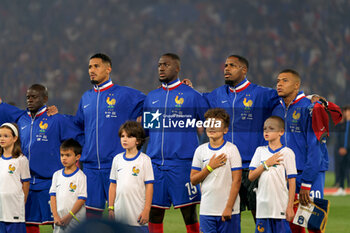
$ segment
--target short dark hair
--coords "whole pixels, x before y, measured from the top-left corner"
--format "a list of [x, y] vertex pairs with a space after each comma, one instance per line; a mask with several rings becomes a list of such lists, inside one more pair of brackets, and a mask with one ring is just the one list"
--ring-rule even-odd
[[44, 97], [48, 97], [48, 89], [44, 86], [41, 84], [35, 84], [31, 85], [28, 89], [28, 90], [31, 89], [37, 91], [43, 95]]
[[272, 116], [268, 117], [265, 121], [265, 122], [270, 119], [272, 120], [276, 120], [279, 128], [284, 130], [285, 128], [285, 123], [283, 119], [281, 117], [277, 116]]
[[60, 147], [60, 150], [69, 150], [69, 149], [73, 150], [73, 151], [75, 155], [76, 156], [82, 153], [82, 147], [79, 142], [71, 138], [69, 139], [68, 139], [63, 142], [62, 143]]
[[293, 69], [287, 68], [288, 69], [283, 69], [283, 70], [279, 72], [279, 74], [286, 73], [290, 73], [294, 75], [299, 79], [297, 80], [301, 80], [301, 76], [300, 75], [297, 71]]
[[228, 113], [224, 109], [220, 108], [212, 108], [207, 111], [204, 116], [206, 120], [210, 118], [214, 118], [215, 120], [219, 119], [222, 120], [225, 128], [229, 128], [230, 121], [230, 117]]
[[249, 68], [249, 64], [248, 60], [244, 57], [239, 55], [237, 55], [233, 54], [235, 55], [231, 55], [227, 58], [234, 57], [236, 58], [247, 67], [247, 71]]
[[[14, 146], [12, 152], [12, 156], [13, 158], [17, 158], [22, 154], [21, 145], [21, 141], [19, 135], [17, 137], [16, 143], [15, 141]], [[0, 128], [6, 128], [10, 130], [11, 130], [13, 138], [14, 137], [16, 136], [14, 130], [13, 132], [12, 128], [6, 125], [2, 125]], [[16, 128], [18, 133], [19, 133], [18, 125], [15, 123], [10, 123]], [[4, 150], [1, 146], [0, 148], [0, 154], [3, 154], [4, 152]]]
[[176, 61], [180, 69], [181, 63], [180, 57], [176, 54], [174, 53], [166, 53], [161, 56], [162, 57], [166, 56], [171, 58], [171, 59]]
[[127, 121], [121, 126], [118, 132], [118, 135], [120, 138], [124, 130], [129, 137], [135, 137], [138, 143], [137, 148], [139, 150], [140, 150], [145, 141], [146, 135], [145, 137], [145, 132], [140, 123], [133, 121]]
[[98, 54], [93, 54], [95, 55], [91, 56], [89, 60], [90, 60], [94, 58], [98, 58], [103, 59], [101, 60], [105, 63], [107, 63], [111, 66], [109, 67], [112, 67], [112, 61], [110, 57], [105, 54], [100, 53], [96, 53]]

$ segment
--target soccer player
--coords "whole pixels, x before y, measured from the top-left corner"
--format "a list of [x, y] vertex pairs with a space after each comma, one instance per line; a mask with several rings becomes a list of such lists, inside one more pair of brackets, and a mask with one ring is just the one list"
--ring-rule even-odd
[[[264, 122], [264, 132], [263, 134], [266, 141], [268, 141], [268, 146], [261, 146], [257, 148], [249, 167], [250, 168], [249, 177], [252, 181], [260, 177], [258, 185], [257, 194], [256, 233], [263, 232], [277, 233], [284, 232], [291, 232], [289, 225], [287, 221], [292, 221], [294, 214], [293, 210], [295, 190], [295, 178], [297, 173], [296, 169], [294, 152], [290, 148], [283, 146], [280, 139], [284, 132], [284, 121], [279, 117], [275, 116], [271, 116]], [[288, 180], [288, 187], [287, 184], [287, 178]]]
[[205, 114], [206, 121], [219, 121], [221, 126], [206, 127], [206, 132], [209, 139], [209, 143], [202, 144], [196, 149], [192, 164], [191, 181], [194, 186], [201, 183], [202, 197], [200, 207], [200, 232], [241, 233], [240, 220], [240, 206], [239, 202], [240, 198], [238, 194], [241, 185], [242, 167], [241, 158], [237, 147], [223, 138], [228, 131], [230, 120], [228, 113], [223, 109], [215, 108], [208, 110]]
[[0, 181], [0, 201], [1, 205], [0, 216], [0, 232], [5, 233], [26, 233], [25, 220], [25, 202], [26, 202], [29, 190], [29, 185], [30, 175], [28, 159], [22, 154], [18, 128], [16, 124], [12, 123], [5, 123], [0, 126]]
[[65, 233], [69, 232], [83, 220], [84, 220], [86, 215], [85, 202], [87, 197], [86, 176], [76, 165], [81, 156], [82, 148], [80, 144], [73, 139], [68, 139], [62, 143], [60, 147], [61, 161], [64, 167], [65, 168], [59, 170], [54, 173], [50, 190], [50, 203], [52, 212], [54, 219], [54, 233]]
[[128, 121], [121, 126], [118, 133], [122, 146], [126, 151], [117, 155], [116, 155], [113, 160], [110, 178], [111, 181], [109, 191], [109, 205], [108, 209], [110, 218], [127, 224], [134, 228], [135, 232], [149, 232], [147, 224], [149, 220], [149, 215], [152, 201], [154, 177], [151, 160], [148, 156], [140, 151], [141, 148], [145, 140], [145, 131], [139, 123], [132, 121]]
[[92, 56], [89, 61], [89, 73], [91, 82], [94, 88], [85, 92], [81, 99], [75, 118], [75, 123], [85, 132], [85, 140], [81, 160], [84, 172], [87, 177], [88, 197], [86, 203], [87, 213], [87, 217], [101, 217], [108, 197], [109, 183], [109, 178], [113, 157], [117, 154], [123, 151], [118, 136], [115, 131], [127, 120], [133, 120], [142, 115], [143, 102], [145, 98], [144, 94], [134, 89], [114, 84], [110, 78], [110, 74], [112, 70], [112, 61], [107, 55], [98, 53]]
[[[273, 115], [279, 116], [285, 120], [285, 133], [282, 140], [282, 143], [292, 149], [296, 156], [296, 166], [298, 173], [296, 180], [296, 193], [299, 193], [299, 200], [302, 205], [307, 205], [310, 201], [310, 196], [318, 198], [323, 198], [325, 178], [325, 171], [328, 170], [328, 155], [325, 143], [318, 141], [312, 127], [312, 119], [310, 109], [311, 101], [307, 98], [303, 92], [299, 91], [301, 83], [301, 77], [297, 71], [290, 69], [285, 69], [280, 72], [277, 78], [277, 90], [278, 94], [281, 98], [280, 103], [273, 111]], [[292, 232], [303, 232], [306, 230], [291, 223]]]
[[[32, 233], [39, 232], [39, 224], [52, 224], [53, 220], [51, 214], [49, 202], [50, 198], [49, 194], [49, 190], [53, 173], [62, 167], [60, 160], [59, 145], [65, 140], [69, 138], [78, 138], [81, 132], [68, 118], [60, 114], [48, 116], [46, 104], [48, 100], [48, 91], [43, 85], [37, 84], [33, 84], [27, 91], [26, 97], [27, 99], [27, 110], [26, 114], [21, 115], [17, 121], [19, 127], [23, 153], [28, 157], [30, 170], [31, 174], [30, 187], [28, 198], [26, 205], [26, 216], [27, 232]], [[0, 103], [0, 109], [5, 114], [11, 114], [11, 111], [7, 112], [7, 108], [14, 107]]]
[[180, 208], [182, 214], [187, 228], [187, 232], [199, 232], [199, 226], [196, 211], [196, 204], [200, 202], [200, 193], [199, 186], [193, 186], [190, 181], [191, 164], [194, 152], [198, 144], [197, 129], [194, 121], [204, 119], [204, 114], [208, 108], [207, 103], [200, 93], [188, 86], [181, 83], [178, 77], [180, 70], [180, 59], [177, 54], [168, 53], [161, 56], [158, 63], [158, 67], [159, 79], [162, 84], [160, 88], [150, 92], [145, 100], [143, 120], [144, 126], [149, 132], [149, 142], [147, 148], [147, 155], [149, 155], [152, 161], [155, 179], [154, 190], [149, 226], [150, 232], [163, 232], [163, 222], [165, 211], [173, 204], [174, 208]]
[[241, 156], [243, 169], [242, 174], [242, 182], [240, 190], [241, 204], [241, 210], [251, 210], [255, 219], [256, 201], [256, 196], [254, 190], [257, 185], [257, 181], [252, 183], [248, 180], [249, 166], [254, 152], [257, 147], [265, 144], [262, 132], [264, 121], [270, 116], [275, 106], [279, 104], [276, 90], [256, 85], [247, 80], [247, 75], [249, 67], [249, 63], [247, 59], [238, 55], [231, 55], [226, 59], [224, 72], [225, 84], [206, 95], [211, 108], [224, 108], [230, 116], [231, 121], [229, 125], [228, 133], [224, 135], [225, 140], [235, 144], [237, 146]]

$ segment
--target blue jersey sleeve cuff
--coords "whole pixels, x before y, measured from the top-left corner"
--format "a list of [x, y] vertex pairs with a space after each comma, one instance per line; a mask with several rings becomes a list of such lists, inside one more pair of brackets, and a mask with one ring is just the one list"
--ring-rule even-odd
[[56, 193], [49, 193], [50, 196], [56, 196]]
[[116, 184], [117, 183], [116, 180], [110, 179], [110, 183], [112, 183]]
[[192, 166], [193, 171], [194, 170], [201, 171], [201, 168]]
[[30, 178], [26, 178], [28, 179], [21, 179], [21, 182], [29, 182], [30, 180]]
[[297, 174], [289, 174], [291, 175], [287, 175], [288, 180], [289, 179], [292, 178], [296, 178], [297, 176]]
[[149, 180], [144, 182], [145, 184], [154, 183], [156, 181], [152, 180]]
[[79, 196], [78, 199], [85, 200], [87, 199], [87, 197], [81, 196]]
[[234, 167], [236, 168], [231, 168], [231, 171], [242, 170], [242, 167]]
[[257, 168], [255, 167], [249, 167], [249, 170], [255, 170]]

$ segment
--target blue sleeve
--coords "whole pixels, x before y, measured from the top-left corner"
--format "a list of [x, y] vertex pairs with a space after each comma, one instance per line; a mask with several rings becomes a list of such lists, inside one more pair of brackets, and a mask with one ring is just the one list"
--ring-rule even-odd
[[144, 101], [146, 97], [146, 95], [141, 92], [138, 92], [136, 96], [133, 97], [135, 101], [134, 104], [134, 108], [132, 112], [132, 119], [137, 119], [137, 117], [142, 116], [143, 111]]
[[16, 107], [5, 103], [1, 103], [0, 106], [0, 125], [7, 122], [14, 123], [12, 122], [17, 122], [20, 117], [27, 112], [24, 110], [22, 110]]
[[306, 138], [307, 154], [306, 163], [303, 170], [301, 178], [302, 184], [308, 184], [308, 185], [312, 184], [315, 179], [316, 179], [317, 175], [320, 170], [322, 159], [321, 144], [317, 139], [312, 128], [312, 119], [310, 115], [309, 114], [308, 109], [304, 109], [304, 114], [307, 114], [307, 118], [305, 123], [306, 125], [304, 129], [307, 135], [306, 134]]
[[83, 146], [84, 142], [84, 133], [71, 119], [71, 117], [68, 117], [64, 115], [59, 114], [57, 116], [59, 120], [60, 140], [62, 141], [72, 138], [76, 140]]
[[205, 120], [204, 115], [209, 108], [209, 105], [206, 98], [204, 98], [202, 94], [199, 94], [196, 101], [197, 101], [197, 114], [196, 118], [204, 121]]
[[83, 131], [84, 129], [84, 114], [82, 104], [82, 99], [81, 99], [75, 116], [72, 118], [74, 123], [79, 129]]

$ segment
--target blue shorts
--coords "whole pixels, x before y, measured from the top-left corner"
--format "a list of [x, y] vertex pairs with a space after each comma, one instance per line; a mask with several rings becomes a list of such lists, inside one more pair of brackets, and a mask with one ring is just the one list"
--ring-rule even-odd
[[224, 222], [222, 221], [221, 216], [216, 216], [200, 215], [199, 222], [200, 220], [200, 232], [207, 233], [239, 233], [241, 232], [240, 219], [240, 214], [236, 214], [232, 215], [231, 219]]
[[149, 231], [148, 226], [129, 226], [129, 227], [132, 231], [134, 233], [149, 233]]
[[101, 170], [95, 169], [83, 168], [83, 171], [87, 178], [87, 193], [86, 208], [99, 211], [103, 211], [105, 209], [106, 205], [106, 201], [108, 200], [108, 196], [110, 181], [109, 179], [110, 175], [110, 169], [99, 169]]
[[27, 200], [25, 207], [25, 215], [26, 223], [29, 224], [53, 224], [53, 219], [49, 203], [50, 199], [49, 193], [49, 189], [46, 189], [42, 190], [29, 190], [29, 192]]
[[260, 232], [269, 233], [292, 233], [288, 222], [284, 219], [276, 219], [262, 218], [260, 219], [256, 219], [256, 226], [255, 233], [262, 233]]
[[153, 196], [152, 207], [167, 209], [173, 204], [174, 208], [179, 208], [193, 204], [197, 204], [200, 203], [201, 196], [200, 191], [200, 185], [193, 186], [190, 181], [191, 163], [180, 166], [162, 166], [153, 164], [154, 177], [155, 179]]
[[3, 233], [26, 233], [26, 227], [24, 222], [17, 223], [3, 222], [0, 221], [0, 232]]
[[[325, 177], [325, 172], [323, 171], [324, 172], [319, 172], [316, 178], [311, 187], [310, 194], [311, 197], [315, 197], [318, 198], [323, 199], [324, 195]], [[299, 175], [299, 172], [296, 178], [296, 193], [299, 193], [301, 185], [301, 172]]]

